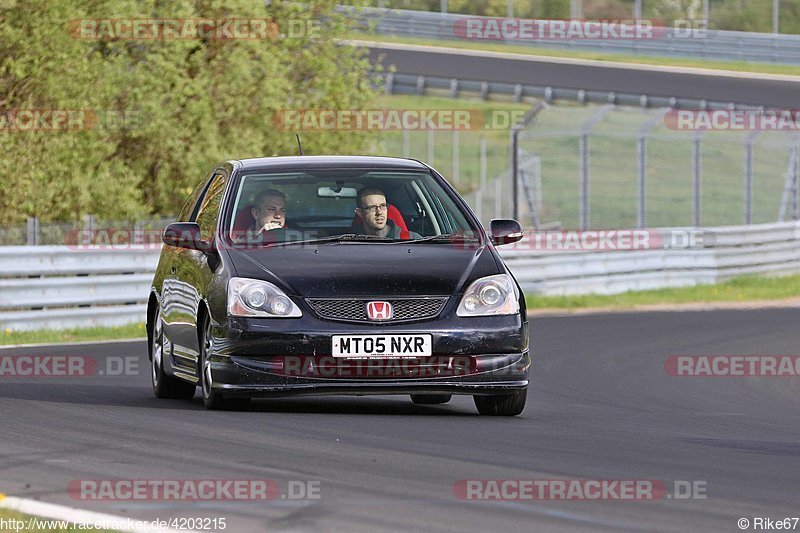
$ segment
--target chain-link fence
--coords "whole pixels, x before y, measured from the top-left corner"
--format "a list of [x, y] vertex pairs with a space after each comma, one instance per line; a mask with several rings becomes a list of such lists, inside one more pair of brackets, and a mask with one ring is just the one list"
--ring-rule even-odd
[[[456, 187], [486, 226], [491, 219], [517, 215], [524, 227], [583, 229], [755, 224], [800, 219], [799, 154], [800, 131], [707, 131], [674, 129], [669, 109], [600, 105], [560, 104], [554, 107], [544, 104], [532, 123], [518, 133], [518, 185], [515, 211], [510, 130], [418, 130], [386, 131], [368, 153], [416, 158], [434, 166]], [[0, 245], [88, 244], [85, 239], [106, 239], [111, 244], [131, 242], [143, 235], [157, 235], [174, 218], [161, 217], [137, 221], [108, 221], [89, 216], [78, 222], [41, 222], [32, 218], [24, 225], [0, 227]]]
[[798, 219], [798, 133], [788, 131], [678, 129], [675, 125], [675, 110], [613, 106], [563, 106], [544, 107], [532, 124], [519, 133], [519, 215], [525, 225], [539, 225], [581, 229], [753, 224]]
[[465, 198], [481, 221], [486, 225], [493, 217], [510, 216], [512, 192], [511, 188], [512, 180], [509, 169], [509, 130], [499, 130], [466, 131], [460, 130], [405, 130], [384, 133], [380, 142], [373, 150], [373, 155], [385, 155], [409, 157], [423, 161], [439, 171]]

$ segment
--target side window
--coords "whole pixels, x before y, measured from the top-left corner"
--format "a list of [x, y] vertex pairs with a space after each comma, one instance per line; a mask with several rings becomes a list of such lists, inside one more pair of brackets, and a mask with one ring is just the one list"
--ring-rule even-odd
[[207, 191], [203, 198], [195, 220], [200, 227], [201, 233], [201, 238], [209, 240], [213, 237], [216, 231], [220, 205], [226, 184], [225, 175], [221, 174], [216, 174], [212, 179]]
[[208, 183], [209, 179], [206, 176], [195, 188], [181, 210], [177, 220], [179, 222], [189, 222], [197, 204], [199, 199], [200, 198]]

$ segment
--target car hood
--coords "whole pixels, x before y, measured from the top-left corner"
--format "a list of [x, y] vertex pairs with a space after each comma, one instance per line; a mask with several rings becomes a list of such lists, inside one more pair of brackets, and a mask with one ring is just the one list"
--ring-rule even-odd
[[265, 280], [274, 283], [295, 295], [305, 297], [359, 297], [429, 295], [449, 295], [463, 291], [469, 283], [481, 277], [501, 273], [490, 249], [485, 246], [466, 248], [442, 244], [423, 244], [330, 243], [319, 245], [308, 245], [244, 250], [228, 249], [237, 276]]

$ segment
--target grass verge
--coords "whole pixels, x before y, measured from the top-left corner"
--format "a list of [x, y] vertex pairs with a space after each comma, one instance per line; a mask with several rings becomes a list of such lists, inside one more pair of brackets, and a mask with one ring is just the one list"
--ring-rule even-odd
[[754, 63], [742, 61], [719, 61], [685, 58], [633, 55], [549, 48], [526, 45], [512, 45], [482, 41], [467, 41], [417, 38], [379, 35], [363, 33], [352, 33], [347, 38], [358, 40], [402, 44], [423, 45], [519, 54], [627, 63], [666, 66], [685, 67], [785, 75], [800, 75], [800, 67], [791, 65], [777, 65], [765, 63]]
[[598, 308], [625, 309], [643, 305], [662, 305], [696, 303], [741, 302], [760, 300], [779, 300], [800, 296], [800, 275], [781, 277], [742, 276], [716, 285], [700, 285], [692, 287], [630, 292], [612, 295], [552, 296], [527, 296], [526, 301], [529, 309], [565, 309]]
[[143, 338], [147, 335], [144, 323], [113, 327], [97, 327], [60, 330], [14, 331], [7, 329], [0, 333], [0, 346], [4, 345], [58, 343], [97, 341], [136, 338]]
[[[75, 527], [76, 524], [68, 521], [64, 521], [35, 517], [6, 509], [0, 509], [0, 533], [19, 533], [23, 531], [26, 533], [75, 533], [88, 531], [85, 528]], [[110, 530], [91, 530], [100, 533], [112, 531]], [[10, 527], [14, 525], [19, 527]]]

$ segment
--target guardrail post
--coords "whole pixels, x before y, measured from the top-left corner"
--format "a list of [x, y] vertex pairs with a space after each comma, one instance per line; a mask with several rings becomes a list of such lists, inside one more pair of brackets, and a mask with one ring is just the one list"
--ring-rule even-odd
[[391, 72], [386, 75], [385, 84], [385, 90], [386, 94], [390, 95], [393, 94], [394, 84], [394, 73]]
[[494, 218], [502, 218], [502, 183], [501, 179], [497, 178], [495, 180], [495, 209]]
[[693, 225], [698, 228], [701, 224], [701, 136], [699, 132], [697, 132], [694, 137], [693, 142]]
[[582, 18], [582, 0], [570, 0], [570, 18], [574, 19], [578, 19]]
[[130, 243], [133, 246], [137, 246], [146, 244], [144, 225], [143, 221], [138, 221], [134, 223], [133, 230], [133, 235], [131, 236]]
[[798, 160], [799, 153], [798, 152], [798, 146], [794, 144], [793, 148], [794, 154], [792, 172], [792, 219], [795, 221], [800, 220], [800, 199], [797, 195], [800, 194], [800, 183], [798, 182], [799, 178], [800, 163]]
[[537, 214], [542, 211], [543, 203], [542, 178], [541, 159], [539, 156], [535, 156], [532, 161], [533, 171], [533, 180], [532, 189], [534, 200], [534, 206]]
[[516, 84], [514, 90], [514, 102], [518, 103], [522, 102], [523, 96], [523, 86], [520, 84]]
[[459, 80], [455, 78], [452, 78], [450, 84], [450, 96], [453, 98], [457, 98], [458, 94]]
[[753, 147], [755, 139], [760, 132], [756, 131], [748, 134], [745, 144], [744, 165], [744, 224], [752, 224], [752, 203], [753, 181]]
[[29, 246], [35, 246], [40, 244], [40, 223], [37, 217], [27, 217], [27, 231], [26, 244]]
[[579, 139], [579, 166], [580, 178], [579, 193], [580, 197], [579, 218], [579, 229], [584, 230], [588, 229], [589, 221], [589, 156], [588, 151], [589, 137], [588, 132], [583, 132]]
[[453, 178], [455, 182], [460, 182], [460, 132], [457, 128], [452, 131], [452, 172]]
[[485, 137], [481, 135], [480, 140], [480, 165], [479, 184], [476, 195], [476, 214], [478, 219], [482, 221], [483, 205], [483, 194], [486, 186], [487, 170], [487, 163], [486, 159], [487, 151], [487, 145]]
[[89, 245], [93, 243], [94, 237], [95, 227], [96, 221], [94, 216], [90, 214], [84, 216], [83, 234], [79, 244], [85, 245]]
[[646, 135], [640, 132], [637, 144], [637, 165], [638, 185], [637, 228], [643, 228], [646, 224], [646, 141]]
[[778, 217], [778, 222], [782, 222], [785, 220], [786, 212], [788, 208], [789, 199], [790, 195], [794, 195], [795, 188], [797, 159], [798, 154], [797, 145], [791, 147], [788, 167], [786, 172], [779, 210]]
[[512, 218], [518, 221], [518, 204], [517, 206], [518, 192], [519, 166], [519, 141], [518, 137], [521, 130], [516, 126], [514, 126], [511, 132], [511, 167], [512, 189]]
[[778, 35], [779, 31], [779, 0], [773, 0], [773, 33]]

